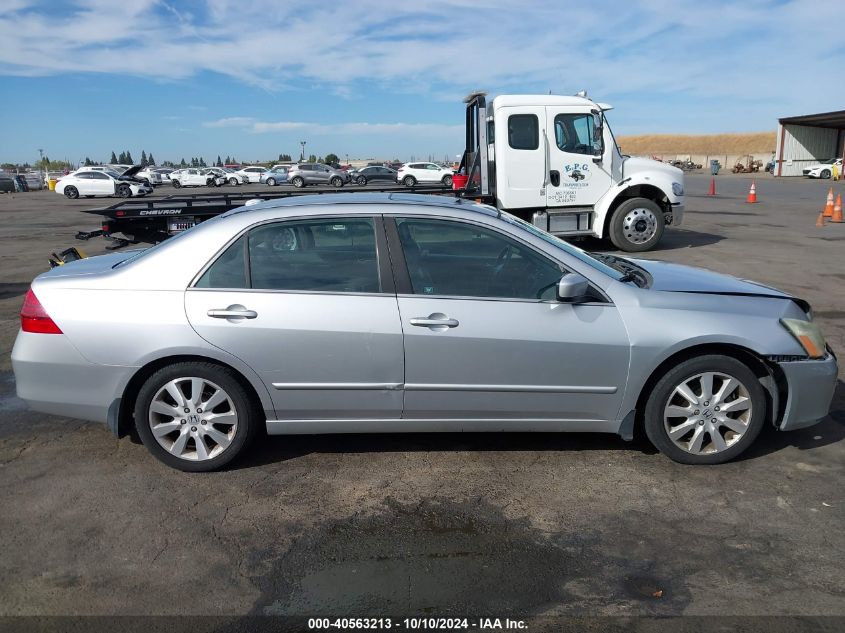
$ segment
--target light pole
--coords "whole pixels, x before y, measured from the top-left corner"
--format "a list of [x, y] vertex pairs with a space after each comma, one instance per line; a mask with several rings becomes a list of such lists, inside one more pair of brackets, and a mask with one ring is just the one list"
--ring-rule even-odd
[[345, 154], [346, 162], [345, 160], [347, 167], [349, 164], [349, 162], [348, 153]]
[[300, 141], [301, 147], [301, 157], [300, 162], [304, 162], [305, 158], [304, 152], [305, 152], [306, 141]]
[[41, 177], [42, 181], [45, 181], [46, 179], [42, 171], [44, 167], [43, 160], [43, 154], [44, 150], [41, 148], [38, 149], [40, 155], [39, 168], [39, 173]]

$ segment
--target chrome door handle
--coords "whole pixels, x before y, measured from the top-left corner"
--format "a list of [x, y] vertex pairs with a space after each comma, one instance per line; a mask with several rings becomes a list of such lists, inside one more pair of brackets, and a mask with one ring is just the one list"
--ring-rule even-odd
[[455, 319], [449, 318], [444, 315], [434, 314], [425, 317], [410, 318], [410, 325], [422, 327], [440, 327], [453, 328], [459, 326], [459, 321]]
[[212, 309], [208, 310], [207, 315], [213, 318], [218, 318], [235, 319], [240, 318], [253, 319], [257, 317], [257, 312], [246, 309], [240, 306], [230, 306], [225, 309]]

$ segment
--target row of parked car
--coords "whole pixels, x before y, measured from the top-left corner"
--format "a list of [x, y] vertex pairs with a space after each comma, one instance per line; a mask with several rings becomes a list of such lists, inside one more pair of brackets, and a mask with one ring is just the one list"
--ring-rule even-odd
[[238, 169], [223, 167], [185, 168], [179, 169], [150, 166], [110, 165], [86, 166], [61, 177], [56, 184], [56, 192], [69, 198], [104, 196], [132, 197], [145, 195], [152, 192], [156, 186], [168, 185], [174, 187], [234, 186], [258, 183], [270, 186], [289, 185], [300, 188], [310, 185], [330, 185], [338, 188], [349, 184], [366, 185], [371, 182], [400, 183], [410, 187], [420, 183], [452, 186], [453, 170], [435, 163], [417, 162], [400, 165], [398, 170], [384, 165], [371, 165], [358, 169], [343, 168], [319, 163], [281, 163], [268, 168], [257, 166], [245, 166]]

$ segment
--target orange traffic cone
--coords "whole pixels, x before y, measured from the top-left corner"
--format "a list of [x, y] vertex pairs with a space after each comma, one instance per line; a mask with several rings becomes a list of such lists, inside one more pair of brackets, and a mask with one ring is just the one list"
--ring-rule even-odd
[[836, 201], [832, 213], [831, 222], [836, 223], [843, 223], [843, 217], [841, 195], [837, 195]]
[[823, 227], [825, 226], [824, 217], [823, 213], [820, 213], [815, 224], [816, 227]]
[[823, 213], [824, 217], [831, 218], [833, 214], [834, 204], [833, 192], [833, 188], [831, 187], [828, 194], [826, 204]]
[[747, 197], [746, 203], [758, 203], [756, 192], [756, 181], [752, 181], [752, 184]]
[[710, 196], [716, 196], [716, 184], [715, 177], [712, 177], [711, 180], [710, 187], [707, 195]]

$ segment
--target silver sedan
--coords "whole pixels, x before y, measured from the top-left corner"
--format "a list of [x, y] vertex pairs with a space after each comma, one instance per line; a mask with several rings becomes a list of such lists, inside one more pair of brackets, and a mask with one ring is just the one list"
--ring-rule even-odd
[[165, 464], [187, 471], [210, 471], [232, 462], [260, 435], [422, 431], [583, 431], [615, 433], [628, 440], [639, 426], [662, 453], [683, 464], [713, 464], [732, 459], [747, 449], [767, 424], [783, 432], [813, 424], [827, 415], [835, 385], [838, 365], [804, 301], [761, 284], [678, 265], [587, 253], [497, 209], [462, 200], [402, 194], [361, 193], [269, 201], [229, 212], [144, 251], [103, 255], [56, 268], [35, 278], [21, 312], [21, 326], [12, 355], [18, 395], [37, 411], [103, 422], [119, 436], [134, 426], [147, 448]]

